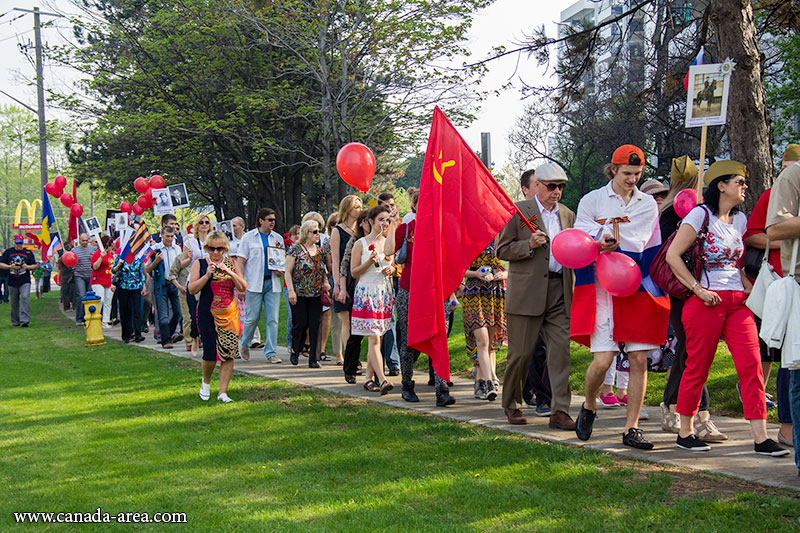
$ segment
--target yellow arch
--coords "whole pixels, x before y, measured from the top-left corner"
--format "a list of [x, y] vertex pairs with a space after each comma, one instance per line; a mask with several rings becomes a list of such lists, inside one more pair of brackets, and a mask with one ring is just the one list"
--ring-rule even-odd
[[28, 216], [28, 223], [32, 224], [36, 223], [35, 216], [36, 208], [37, 204], [41, 210], [42, 204], [40, 199], [35, 199], [32, 204], [26, 199], [22, 199], [19, 203], [16, 209], [14, 223], [15, 225], [19, 225], [21, 222], [22, 210], [23, 206], [27, 208]]

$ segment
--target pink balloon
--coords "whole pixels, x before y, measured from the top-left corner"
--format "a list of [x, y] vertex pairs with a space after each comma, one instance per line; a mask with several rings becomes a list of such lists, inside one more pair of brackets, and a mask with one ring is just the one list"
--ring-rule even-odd
[[163, 177], [159, 175], [153, 175], [149, 181], [149, 186], [154, 189], [160, 189], [165, 187], [165, 181]]
[[641, 272], [635, 262], [627, 255], [617, 252], [599, 254], [596, 265], [597, 278], [602, 287], [613, 296], [620, 297], [626, 297], [635, 293], [641, 285], [642, 279]]
[[696, 190], [692, 189], [684, 189], [676, 195], [673, 202], [673, 206], [676, 214], [682, 219], [698, 204], [698, 194]]
[[552, 242], [552, 253], [554, 257], [562, 266], [574, 269], [586, 267], [596, 259], [598, 254], [598, 249], [596, 244], [592, 238], [585, 232], [579, 229], [571, 228], [558, 233]]
[[65, 177], [60, 175], [55, 178], [54, 183], [57, 189], [62, 190], [66, 187], [67, 183], [67, 181]]

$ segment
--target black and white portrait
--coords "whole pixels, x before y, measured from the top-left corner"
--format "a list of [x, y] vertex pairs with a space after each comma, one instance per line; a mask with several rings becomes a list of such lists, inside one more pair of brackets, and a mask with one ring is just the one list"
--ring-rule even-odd
[[233, 239], [232, 223], [230, 220], [218, 222], [217, 228], [219, 231], [225, 234], [229, 241]]
[[181, 208], [189, 206], [188, 196], [184, 182], [179, 184], [171, 185], [168, 188], [169, 194], [173, 208]]
[[166, 187], [162, 189], [152, 189], [152, 193], [154, 201], [154, 215], [159, 216], [166, 214], [174, 214], [174, 208], [169, 195], [169, 191]]

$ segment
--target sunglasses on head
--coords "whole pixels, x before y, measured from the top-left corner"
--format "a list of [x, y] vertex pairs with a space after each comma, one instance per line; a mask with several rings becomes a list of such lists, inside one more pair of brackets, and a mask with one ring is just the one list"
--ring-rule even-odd
[[221, 246], [223, 247], [205, 246], [205, 249], [209, 252], [225, 252], [227, 249], [227, 247]]
[[565, 183], [551, 183], [545, 184], [543, 183], [541, 184], [545, 186], [549, 192], [553, 192], [557, 187], [559, 191], [563, 191], [566, 185]]

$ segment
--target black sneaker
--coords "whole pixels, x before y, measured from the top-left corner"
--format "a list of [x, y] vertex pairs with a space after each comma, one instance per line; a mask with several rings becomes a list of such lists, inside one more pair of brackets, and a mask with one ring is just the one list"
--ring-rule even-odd
[[781, 447], [773, 440], [769, 438], [762, 442], [754, 444], [754, 449], [756, 453], [769, 456], [776, 457], [782, 456], [790, 454], [790, 451]]
[[27, 327], [29, 327], [29, 323], [25, 322], [22, 322], [20, 326], [24, 328]]
[[576, 435], [581, 440], [586, 441], [591, 437], [593, 423], [596, 417], [596, 413], [585, 408], [584, 404], [582, 404], [577, 417], [576, 424]]
[[678, 436], [676, 442], [677, 446], [680, 448], [691, 451], [710, 451], [711, 447], [705, 442], [701, 440], [694, 434], [691, 434], [686, 437], [682, 437]]
[[638, 428], [630, 428], [627, 433], [624, 433], [622, 441], [624, 445], [639, 449], [648, 450], [653, 449], [654, 445], [644, 438], [642, 430]]

